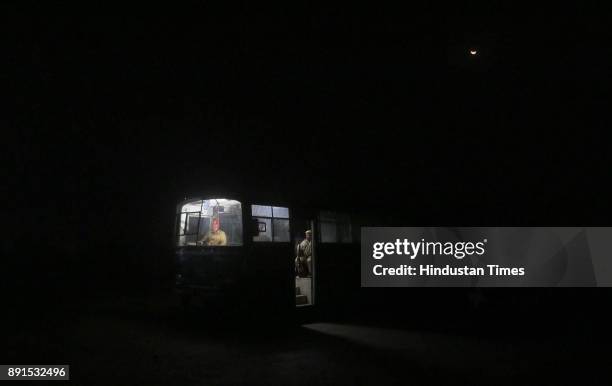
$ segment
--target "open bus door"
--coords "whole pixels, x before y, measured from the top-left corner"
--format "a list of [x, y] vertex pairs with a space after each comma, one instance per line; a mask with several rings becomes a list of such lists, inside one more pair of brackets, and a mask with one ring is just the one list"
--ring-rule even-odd
[[294, 227], [293, 241], [294, 261], [295, 293], [295, 307], [300, 307], [315, 306], [316, 292], [316, 274], [315, 270], [316, 262], [316, 242], [314, 236], [314, 222], [311, 220], [296, 220]]
[[295, 215], [292, 220], [291, 238], [292, 246], [292, 256], [291, 256], [293, 268], [292, 276], [294, 285], [295, 297], [294, 307], [297, 322], [302, 323], [315, 318], [315, 312], [318, 301], [317, 296], [317, 256], [318, 251], [317, 244], [317, 225], [315, 219], [315, 214], [305, 210], [298, 210], [294, 211]]

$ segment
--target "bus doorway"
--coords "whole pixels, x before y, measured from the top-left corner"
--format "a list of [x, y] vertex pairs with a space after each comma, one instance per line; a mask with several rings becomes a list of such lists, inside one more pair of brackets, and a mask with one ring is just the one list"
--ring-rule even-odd
[[296, 307], [311, 306], [315, 304], [315, 275], [316, 253], [314, 231], [314, 221], [310, 220], [295, 220], [292, 232], [292, 238], [294, 255], [295, 287], [295, 303]]

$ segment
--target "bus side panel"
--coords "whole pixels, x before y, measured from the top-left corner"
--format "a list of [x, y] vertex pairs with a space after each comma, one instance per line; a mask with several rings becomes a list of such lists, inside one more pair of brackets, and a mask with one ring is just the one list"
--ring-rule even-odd
[[244, 281], [245, 271], [245, 260], [243, 248], [225, 248], [213, 249], [186, 247], [177, 249], [176, 256], [177, 273], [176, 288], [181, 295], [197, 296], [211, 300], [223, 301], [222, 296], [228, 298], [238, 292], [237, 288]]
[[348, 310], [355, 307], [359, 307], [361, 301], [360, 296], [360, 249], [359, 244], [320, 243], [317, 245], [316, 278], [316, 296], [315, 301], [322, 309], [322, 311], [332, 311], [336, 313]]
[[248, 291], [251, 307], [261, 312], [256, 313], [259, 317], [268, 318], [287, 317], [291, 315], [295, 302], [295, 296], [292, 249], [289, 243], [254, 243], [248, 258], [249, 280], [243, 291]]

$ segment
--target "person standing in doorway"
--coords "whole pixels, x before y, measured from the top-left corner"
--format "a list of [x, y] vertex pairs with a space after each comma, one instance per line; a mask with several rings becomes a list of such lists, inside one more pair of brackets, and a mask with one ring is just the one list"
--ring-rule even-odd
[[308, 229], [305, 233], [305, 239], [298, 244], [297, 251], [297, 256], [295, 260], [295, 267], [296, 275], [300, 277], [312, 277], [312, 231]]

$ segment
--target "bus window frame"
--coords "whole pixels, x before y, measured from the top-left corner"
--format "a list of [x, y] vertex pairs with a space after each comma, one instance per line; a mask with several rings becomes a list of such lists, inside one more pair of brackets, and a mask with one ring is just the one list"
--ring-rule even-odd
[[[249, 212], [250, 219], [270, 219], [271, 236], [269, 241], [263, 241], [255, 240], [254, 238], [260, 235], [252, 235], [250, 242], [251, 241], [254, 245], [261, 244], [276, 244], [291, 243], [292, 217], [292, 209], [289, 207], [274, 205], [272, 204], [268, 205], [264, 205], [260, 204], [250, 203], [249, 208]], [[274, 219], [283, 220], [287, 220], [289, 224], [289, 241], [274, 241]], [[259, 206], [270, 207], [271, 211], [272, 217], [266, 216], [256, 216], [252, 215], [253, 206]], [[281, 208], [286, 208], [288, 212], [288, 217], [274, 217], [274, 207]]]
[[[211, 246], [209, 245], [180, 245], [180, 237], [187, 236], [200, 235], [200, 225], [202, 217], [202, 210], [204, 201], [214, 200], [218, 200], [218, 198], [205, 198], [198, 197], [190, 199], [186, 199], [180, 202], [177, 206], [176, 222], [175, 243], [175, 248], [198, 248], [207, 251], [220, 251], [238, 248], [243, 248], [248, 238], [245, 234], [245, 207], [250, 207], [250, 205], [244, 203], [244, 201], [232, 198], [222, 198], [229, 201], [237, 201], [240, 205], [240, 209], [242, 234], [240, 242], [240, 245]], [[187, 229], [188, 214], [192, 214], [194, 213], [198, 213], [198, 220], [197, 233], [180, 233], [181, 217], [185, 213], [185, 221], [183, 225], [184, 229]], [[201, 201], [200, 210], [199, 212], [195, 211], [183, 212], [182, 209], [186, 203]]]
[[186, 230], [187, 228], [188, 221], [189, 217], [189, 214], [198, 214], [198, 222], [197, 231], [194, 233], [187, 233], [183, 232], [181, 235], [180, 230], [180, 217], [178, 222], [179, 224], [178, 232], [176, 236], [184, 236], [199, 235], [200, 225], [200, 220], [202, 219], [201, 212], [202, 211], [198, 212], [181, 212], [176, 215], [178, 216], [182, 216], [183, 214], [187, 215], [185, 217], [185, 221], [183, 225], [183, 229]]
[[[355, 238], [353, 234], [354, 230], [354, 221], [352, 217], [349, 213], [342, 212], [328, 211], [327, 210], [323, 211], [319, 210], [317, 216], [318, 223], [320, 229], [318, 237], [318, 241], [322, 244], [336, 244], [345, 245], [352, 244], [356, 243]], [[323, 241], [323, 234], [322, 227], [323, 223], [328, 225], [333, 224], [335, 229], [336, 236], [334, 241]], [[347, 224], [349, 227], [349, 231], [350, 241], [340, 241], [340, 224]], [[333, 220], [327, 219], [323, 220], [322, 213], [331, 214], [334, 216]], [[343, 221], [339, 220], [344, 216], [346, 216], [347, 221]]]

